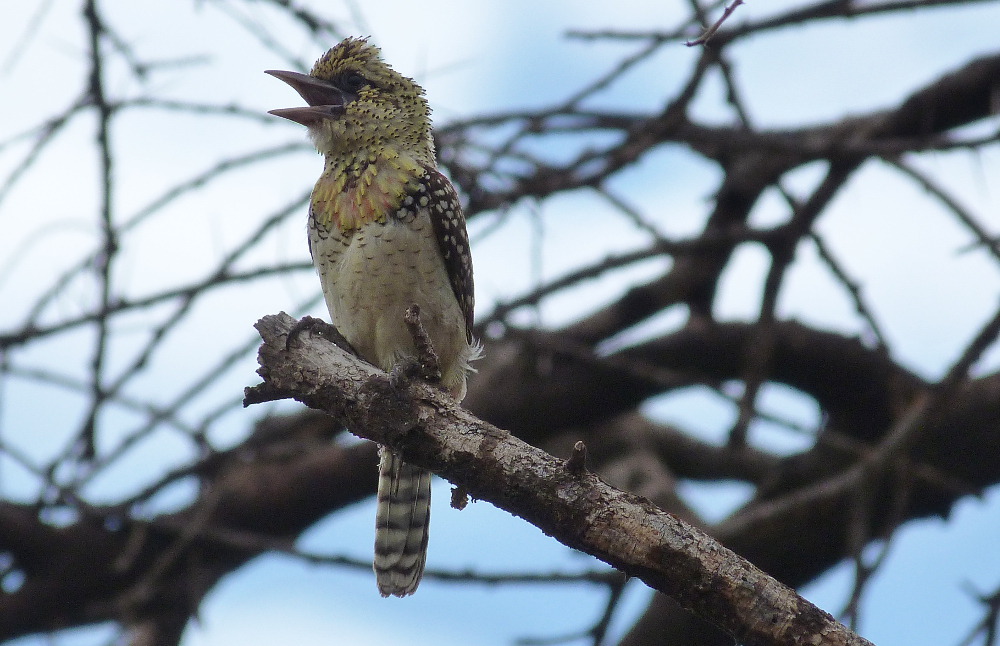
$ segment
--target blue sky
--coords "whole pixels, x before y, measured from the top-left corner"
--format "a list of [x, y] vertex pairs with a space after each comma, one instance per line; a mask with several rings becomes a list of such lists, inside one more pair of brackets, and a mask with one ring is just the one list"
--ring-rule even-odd
[[[413, 598], [381, 600], [368, 573], [304, 565], [282, 556], [267, 556], [225, 579], [207, 599], [200, 621], [188, 628], [184, 646], [296, 644], [509, 644], [518, 637], [550, 637], [586, 628], [602, 611], [603, 594], [592, 589], [458, 587], [427, 580]], [[591, 44], [565, 38], [567, 29], [671, 29], [688, 6], [686, 2], [546, 3], [500, 2], [367, 3], [358, 17], [345, 3], [322, 3], [350, 34], [371, 36], [394, 67], [424, 84], [439, 123], [487, 111], [539, 107], [567, 96], [613, 65], [629, 44]], [[820, 226], [829, 243], [865, 287], [900, 361], [927, 378], [938, 377], [997, 303], [1000, 274], [980, 253], [955, 254], [969, 240], [944, 211], [880, 163], [870, 162], [833, 205]], [[980, 53], [995, 51], [1000, 2], [787, 30], [743, 42], [730, 51], [753, 121], [760, 127], [807, 125], [892, 105], [902, 95]], [[233, 17], [268, 25], [289, 55], [308, 64], [323, 50], [262, 4], [153, 2], [108, 2], [104, 13], [146, 59], [204, 56], [204, 64], [160, 72], [146, 89], [113, 67], [111, 89], [122, 97], [147, 93], [215, 103], [238, 102], [261, 111], [298, 104], [293, 92], [261, 71], [292, 64], [277, 52], [260, 49]], [[869, 588], [861, 632], [881, 646], [958, 642], [978, 612], [963, 584], [984, 592], [1000, 582], [1000, 498], [995, 490], [981, 500], [964, 500], [950, 519], [916, 522], [897, 534], [889, 560]], [[3, 225], [0, 330], [20, 322], [33, 296], [94, 243], [95, 165], [92, 119], [83, 118], [60, 137], [56, 147], [0, 204]], [[318, 156], [306, 152], [284, 156], [208, 188], [135, 231], [121, 262], [120, 289], [139, 296], [199, 276], [259, 220], [308, 189], [319, 168]], [[490, 216], [473, 223], [479, 311], [577, 266], [641, 244], [645, 238], [590, 195], [580, 192], [513, 209], [497, 231]], [[294, 124], [264, 120], [254, 123], [149, 111], [127, 118], [113, 136], [122, 150], [116, 211], [127, 219], [176, 182], [228, 155], [295, 140]], [[0, 41], [0, 96], [5, 104], [0, 141], [22, 131], [75, 98], [86, 68], [86, 44], [75, 3], [6, 6]], [[193, 364], [209, 371], [218, 355], [250, 339], [249, 325], [262, 314], [293, 309], [316, 293], [317, 281], [308, 272], [220, 294], [211, 307], [197, 308], [129, 392], [167, 402], [180, 391], [175, 379]], [[532, 527], [481, 502], [460, 513], [447, 507], [447, 484], [436, 483], [429, 567], [489, 571], [590, 569], [596, 562], [564, 549]], [[696, 232], [704, 221], [718, 170], [679, 147], [665, 147], [616, 177], [610, 186], [639, 207], [664, 211], [659, 230], [678, 237]], [[27, 380], [5, 384], [0, 432], [40, 462], [63, 446], [83, 406], [78, 397]], [[1000, 151], [996, 148], [974, 159], [959, 153], [928, 154], [913, 162], [942, 178], [995, 233], [1000, 225]], [[860, 330], [850, 305], [806, 249], [792, 271], [778, 313], [850, 332]], [[679, 45], [665, 50], [594, 99], [592, 105], [650, 109], [682, 81], [695, 52]], [[95, 500], [110, 499], [190, 456], [190, 446], [162, 431], [88, 488]], [[651, 401], [646, 411], [718, 441], [732, 420], [732, 408], [703, 392], [691, 391]], [[374, 510], [364, 503], [322, 522], [301, 540], [305, 549], [369, 558]], [[575, 319], [622, 290], [624, 284], [662, 271], [663, 262], [651, 262], [584, 285], [554, 299], [536, 315], [553, 326]], [[716, 312], [725, 319], [754, 318], [767, 258], [752, 247], [741, 252], [725, 275]], [[52, 338], [19, 357], [25, 366], [53, 367], [70, 377], [85, 375], [84, 333]], [[185, 414], [193, 422], [255, 381], [253, 356], [248, 355], [186, 405]], [[307, 259], [303, 220], [277, 229], [240, 265]], [[747, 495], [739, 486], [684, 487], [683, 494], [710, 518], [719, 518]], [[805, 589], [808, 597], [832, 613], [840, 610], [851, 587], [850, 568], [842, 565]], [[130, 319], [112, 353], [112, 365], [125, 365], [158, 310]], [[817, 411], [801, 398], [774, 387], [762, 401], [808, 425]], [[215, 424], [211, 437], [221, 445], [238, 438], [259, 412], [234, 409]], [[91, 284], [70, 285], [46, 315], [52, 320], [81, 310], [93, 295]], [[715, 123], [730, 123], [717, 80], [696, 102], [696, 114]], [[0, 485], [7, 496], [31, 496], [38, 484], [14, 465], [1, 465]], [[752, 442], [787, 452], [799, 446], [788, 434], [762, 424], [753, 429]], [[642, 584], [632, 583], [614, 631], [624, 630], [649, 597]], [[800, 3], [756, 1], [740, 7], [733, 23], [765, 16]], [[757, 206], [754, 223], [779, 223], [788, 210], [776, 195]], [[819, 168], [805, 167], [787, 181], [792, 192], [804, 193], [820, 179]], [[682, 319], [673, 311], [633, 332], [630, 340], [677, 326]], [[115, 410], [103, 421], [123, 436], [140, 421], [126, 410]], [[108, 631], [98, 628], [57, 641], [75, 646], [106, 641]], [[0, 170], [6, 176], [25, 148], [0, 150]], [[533, 233], [544, 222], [543, 263], [535, 263]], [[179, 486], [157, 504], [181, 504], [190, 492]], [[13, 49], [37, 15], [41, 18], [24, 51]], [[978, 369], [996, 369], [998, 353], [993, 351]], [[871, 241], [893, 240], [891, 253]], [[38, 405], [57, 395], [60, 406]]]

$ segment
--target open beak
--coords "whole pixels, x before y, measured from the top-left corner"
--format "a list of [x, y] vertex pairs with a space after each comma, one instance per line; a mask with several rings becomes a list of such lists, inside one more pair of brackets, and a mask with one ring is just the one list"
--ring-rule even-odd
[[344, 113], [345, 104], [354, 98], [330, 83], [305, 74], [290, 71], [274, 70], [264, 71], [290, 85], [307, 103], [309, 107], [301, 107], [270, 110], [270, 114], [291, 120], [308, 127], [316, 125], [327, 119], [337, 118]]

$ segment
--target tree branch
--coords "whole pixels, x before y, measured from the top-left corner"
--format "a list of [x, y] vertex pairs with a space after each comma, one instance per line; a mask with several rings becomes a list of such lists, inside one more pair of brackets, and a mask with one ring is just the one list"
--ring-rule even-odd
[[[764, 645], [813, 643], [868, 644], [830, 616], [696, 528], [663, 511], [645, 499], [610, 487], [594, 474], [568, 469], [566, 463], [469, 414], [438, 389], [416, 381], [394, 389], [387, 375], [311, 334], [286, 352], [285, 340], [296, 321], [284, 313], [265, 317], [256, 326], [264, 341], [258, 356], [267, 400], [279, 392], [344, 420], [355, 435], [389, 445], [411, 463], [424, 467], [465, 488], [470, 494], [527, 520], [564, 544], [591, 554], [677, 600], [683, 607], [729, 632], [743, 643]], [[246, 404], [258, 402], [258, 388], [248, 388]]]

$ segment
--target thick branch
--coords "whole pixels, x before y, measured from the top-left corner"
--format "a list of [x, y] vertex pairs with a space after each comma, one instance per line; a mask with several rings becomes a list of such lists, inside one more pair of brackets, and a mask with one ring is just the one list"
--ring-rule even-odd
[[[478, 419], [456, 405], [446, 394], [427, 384], [414, 383], [395, 389], [386, 375], [317, 337], [309, 337], [286, 352], [285, 337], [296, 321], [285, 314], [262, 318], [257, 327], [265, 342], [258, 354], [268, 400], [279, 391], [345, 420], [353, 433], [394, 447], [409, 462], [429, 468], [472, 494], [528, 521], [565, 544], [595, 556], [667, 594], [700, 617], [723, 628], [745, 644], [864, 644], [868, 643], [750, 563], [727, 550], [704, 533], [655, 507], [649, 500], [614, 489], [593, 474], [568, 470], [565, 462], [525, 443], [510, 434]], [[248, 389], [247, 402], [258, 401], [257, 389]]]

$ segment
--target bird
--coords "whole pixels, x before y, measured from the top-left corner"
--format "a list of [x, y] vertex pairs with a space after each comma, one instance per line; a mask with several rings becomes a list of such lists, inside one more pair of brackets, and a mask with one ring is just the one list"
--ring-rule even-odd
[[[404, 311], [415, 304], [438, 358], [442, 386], [458, 403], [465, 397], [471, 362], [480, 356], [480, 345], [473, 340], [474, 290], [472, 259], [463, 209], [455, 187], [437, 167], [429, 105], [422, 87], [384, 62], [380, 49], [363, 38], [346, 38], [321, 55], [308, 74], [279, 70], [265, 71], [292, 87], [308, 106], [276, 109], [269, 113], [305, 126], [318, 152], [324, 156], [324, 168], [311, 193], [308, 222], [309, 247], [333, 325], [361, 358], [388, 372], [400, 361], [416, 358], [415, 342], [404, 322]], [[375, 544], [373, 567], [381, 596], [408, 596], [417, 589], [425, 566], [429, 523], [431, 484], [429, 471], [404, 462], [394, 450], [380, 445]]]

